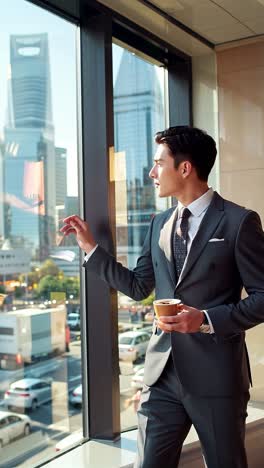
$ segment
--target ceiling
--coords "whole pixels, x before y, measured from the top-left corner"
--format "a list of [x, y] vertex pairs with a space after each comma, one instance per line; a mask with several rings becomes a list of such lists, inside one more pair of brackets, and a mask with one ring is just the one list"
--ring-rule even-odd
[[194, 56], [207, 53], [214, 47], [236, 41], [257, 39], [264, 35], [264, 0], [98, 0], [103, 4], [116, 11], [166, 41], [190, 55]]
[[193, 30], [216, 45], [235, 40], [238, 40], [262, 34], [264, 34], [264, 0], [150, 0], [149, 3], [154, 5]]

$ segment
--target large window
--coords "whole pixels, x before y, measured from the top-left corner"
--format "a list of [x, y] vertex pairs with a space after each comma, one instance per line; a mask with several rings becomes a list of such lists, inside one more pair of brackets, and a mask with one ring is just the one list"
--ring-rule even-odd
[[[80, 312], [79, 250], [74, 240], [62, 238], [59, 232], [61, 220], [69, 214], [79, 212], [77, 168], [76, 55], [76, 26], [23, 0], [11, 0], [1, 5], [0, 86], [0, 308], [0, 436], [1, 466], [33, 466], [52, 456], [63, 447], [60, 440], [73, 433], [75, 438], [82, 438], [81, 389]], [[70, 446], [71, 438], [65, 447]]]
[[[153, 182], [148, 175], [153, 163], [153, 159], [155, 151], [154, 133], [166, 127], [166, 114], [165, 85], [166, 73], [165, 69], [143, 59], [133, 52], [114, 44], [113, 49], [114, 112], [116, 204], [117, 259], [129, 268], [133, 268], [140, 253], [152, 216], [160, 210], [166, 209], [168, 201], [164, 199], [158, 199]], [[153, 296], [139, 303], [133, 301], [129, 298], [119, 293], [118, 307], [119, 333], [120, 402], [121, 418], [121, 427], [123, 431], [136, 425], [136, 411], [143, 379], [145, 355], [152, 331], [153, 311], [152, 306]]]

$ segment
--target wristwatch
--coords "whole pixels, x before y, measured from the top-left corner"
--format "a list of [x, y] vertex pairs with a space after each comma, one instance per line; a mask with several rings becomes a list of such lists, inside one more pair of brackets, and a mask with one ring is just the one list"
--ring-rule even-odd
[[204, 312], [203, 310], [203, 312], [204, 318], [202, 324], [200, 326], [199, 331], [202, 333], [210, 333], [211, 331], [207, 316]]

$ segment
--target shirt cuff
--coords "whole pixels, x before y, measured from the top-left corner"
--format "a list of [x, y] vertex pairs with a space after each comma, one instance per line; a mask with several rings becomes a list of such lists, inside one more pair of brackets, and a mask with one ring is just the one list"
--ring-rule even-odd
[[213, 326], [210, 318], [209, 315], [206, 310], [203, 310], [203, 311], [207, 318], [210, 329], [210, 334], [214, 334], [215, 333], [214, 328]]
[[97, 249], [98, 245], [98, 243], [89, 253], [85, 255], [84, 260], [84, 262], [87, 262], [95, 251]]

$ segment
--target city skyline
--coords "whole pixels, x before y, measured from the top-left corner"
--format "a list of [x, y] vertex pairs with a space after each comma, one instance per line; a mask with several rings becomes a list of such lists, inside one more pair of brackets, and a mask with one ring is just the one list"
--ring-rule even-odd
[[[49, 246], [54, 246], [58, 221], [65, 213], [63, 206], [63, 192], [67, 197], [78, 196], [75, 189], [71, 194], [73, 176], [69, 185], [69, 177], [65, 177], [65, 169], [74, 176], [73, 161], [67, 164], [69, 157], [67, 145], [56, 146], [57, 124], [53, 117], [54, 103], [58, 94], [52, 85], [53, 68], [52, 55], [54, 44], [50, 47], [50, 32], [45, 33], [15, 34], [9, 35], [10, 44], [9, 73], [8, 85], [6, 86], [7, 112], [4, 123], [4, 158], [6, 166], [10, 165], [9, 171], [6, 175], [5, 190], [7, 198], [11, 195], [23, 202], [31, 200], [29, 207], [17, 206], [4, 213], [6, 229], [5, 237], [9, 237], [10, 226], [15, 226], [18, 245], [20, 245], [18, 233], [23, 225], [29, 228], [24, 233], [28, 248], [32, 248], [34, 243], [39, 246], [41, 259], [49, 254]], [[153, 134], [163, 126], [164, 116], [162, 100], [164, 88], [164, 70], [150, 63], [127, 50], [113, 44], [113, 76], [115, 95], [115, 148], [116, 152], [125, 150], [127, 161], [127, 198], [131, 209], [144, 209], [144, 233], [137, 237], [138, 248], [142, 243], [148, 220], [146, 216], [147, 210], [149, 219], [157, 204], [157, 198], [152, 184], [147, 175], [152, 164], [154, 150]], [[127, 134], [122, 128], [124, 115], [119, 118], [116, 104], [118, 99], [123, 106], [125, 102], [127, 116], [135, 108], [142, 107], [136, 115], [144, 120], [133, 127], [127, 145], [119, 145], [117, 134], [126, 140]], [[21, 148], [24, 148], [23, 174], [15, 178], [27, 188], [12, 187], [12, 175], [20, 162]], [[129, 85], [129, 62], [136, 64], [133, 75], [139, 77], [141, 83], [137, 90]], [[138, 144], [131, 157], [131, 140], [138, 139]], [[46, 48], [47, 53], [41, 59], [37, 52], [42, 41], [42, 46], [39, 50]], [[130, 103], [122, 98], [123, 91], [131, 96]], [[35, 72], [33, 62], [37, 56], [39, 61]], [[15, 211], [22, 216], [16, 214], [18, 222], [11, 221]], [[34, 230], [32, 226], [32, 218], [36, 219]], [[78, 161], [76, 155], [74, 162], [76, 170]], [[128, 244], [134, 242], [130, 234]], [[148, 89], [138, 89], [146, 84]], [[15, 198], [9, 200], [11, 207]], [[35, 228], [35, 243], [31, 241], [34, 235]], [[130, 212], [129, 219], [134, 219]], [[119, 95], [115, 92], [119, 87]], [[20, 50], [22, 54], [16, 54]], [[36, 233], [42, 231], [42, 235]], [[126, 89], [122, 91], [123, 85]]]

